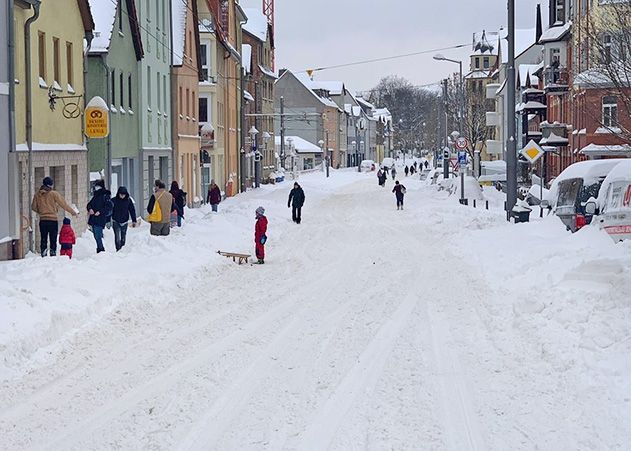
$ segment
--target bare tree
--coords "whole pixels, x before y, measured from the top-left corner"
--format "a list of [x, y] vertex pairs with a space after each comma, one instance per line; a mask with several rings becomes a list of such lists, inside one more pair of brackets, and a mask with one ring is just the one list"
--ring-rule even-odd
[[369, 101], [381, 107], [386, 107], [393, 115], [394, 144], [400, 143], [407, 150], [420, 146], [428, 148], [437, 148], [440, 141], [440, 131], [438, 110], [440, 99], [437, 93], [423, 88], [416, 87], [406, 79], [395, 76], [390, 76], [382, 79], [376, 87], [370, 91]]

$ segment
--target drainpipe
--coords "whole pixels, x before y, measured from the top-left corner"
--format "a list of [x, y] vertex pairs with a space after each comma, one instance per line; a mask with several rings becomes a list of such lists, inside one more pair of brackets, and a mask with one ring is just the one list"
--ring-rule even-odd
[[14, 22], [13, 1], [7, 1], [8, 61], [9, 103], [9, 194], [9, 217], [13, 219], [10, 224], [10, 235], [14, 238], [13, 259], [20, 258], [22, 253], [20, 247], [21, 233], [20, 235], [21, 213], [18, 202], [19, 184], [19, 178], [17, 167], [15, 118], [15, 37]]
[[[28, 170], [29, 174], [28, 181], [28, 202], [30, 203], [33, 197], [34, 172], [33, 171], [33, 137], [32, 114], [32, 87], [31, 64], [31, 24], [39, 18], [41, 1], [37, 0], [33, 3], [34, 13], [24, 24], [25, 62], [25, 82], [26, 104], [26, 135], [28, 154]], [[29, 208], [29, 250], [34, 251], [34, 212]]]
[[[109, 109], [115, 99], [111, 99], [111, 69], [107, 62], [107, 53], [100, 58], [101, 64], [106, 71], [106, 102]], [[111, 183], [112, 152], [112, 137], [111, 128], [107, 138], [106, 164], [105, 171], [105, 178], [108, 187]], [[88, 176], [89, 179], [89, 173]], [[89, 181], [88, 184], [89, 187]]]
[[[83, 80], [83, 109], [84, 113], [88, 102], [87, 95], [87, 86], [88, 64], [88, 57], [94, 35], [92, 31], [85, 31], [84, 38], [86, 39], [87, 45], [83, 55], [83, 72], [82, 76]], [[90, 186], [89, 154], [86, 149], [86, 187]], [[81, 135], [82, 141], [87, 150], [87, 139], [85, 135], [85, 120], [81, 120]], [[88, 197], [89, 199], [89, 192]]]

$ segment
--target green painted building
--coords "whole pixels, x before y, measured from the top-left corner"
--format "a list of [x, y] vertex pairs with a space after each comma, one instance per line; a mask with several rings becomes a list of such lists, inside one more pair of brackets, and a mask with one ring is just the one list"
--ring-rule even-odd
[[93, 179], [99, 177], [96, 173], [103, 173], [109, 186], [114, 191], [120, 186], [126, 186], [135, 200], [139, 202], [143, 196], [142, 173], [140, 117], [141, 113], [139, 90], [139, 70], [144, 53], [134, 0], [120, 0], [116, 1], [90, 0], [90, 5], [95, 22], [95, 36], [89, 51], [86, 97], [88, 101], [95, 96], [100, 96], [105, 100], [110, 111], [110, 134], [108, 138], [98, 139], [88, 139], [89, 166]]

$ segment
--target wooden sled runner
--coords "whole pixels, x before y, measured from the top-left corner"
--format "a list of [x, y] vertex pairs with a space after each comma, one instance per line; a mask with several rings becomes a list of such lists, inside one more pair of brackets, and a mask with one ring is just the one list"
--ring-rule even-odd
[[218, 254], [233, 259], [233, 262], [238, 262], [239, 266], [240, 265], [244, 263], [248, 264], [248, 259], [251, 258], [251, 254], [245, 254], [235, 253], [229, 252], [217, 251]]

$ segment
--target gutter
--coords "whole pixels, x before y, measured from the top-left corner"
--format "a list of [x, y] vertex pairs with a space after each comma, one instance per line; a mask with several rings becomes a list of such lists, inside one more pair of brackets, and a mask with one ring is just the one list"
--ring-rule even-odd
[[[110, 97], [111, 81], [111, 69], [107, 62], [107, 58], [108, 54], [106, 53], [100, 56], [100, 60], [101, 64], [106, 71], [106, 102], [109, 109], [113, 103]], [[106, 182], [111, 185], [111, 176], [112, 154], [112, 141], [111, 134], [112, 136], [111, 129], [109, 135], [108, 133], [107, 142], [106, 163], [105, 172]], [[90, 183], [89, 178], [89, 170], [88, 173], [88, 187]], [[87, 91], [86, 87], [84, 86], [85, 93]], [[110, 189], [112, 188], [110, 185]]]
[[19, 209], [18, 194], [19, 196], [19, 179], [16, 149], [15, 85], [15, 39], [14, 20], [13, 1], [7, 1], [7, 18], [8, 62], [9, 108], [9, 172], [8, 176], [9, 196], [9, 210], [10, 226], [9, 233], [14, 238], [13, 259], [20, 258], [22, 253], [20, 249], [19, 241], [21, 240], [21, 213]]
[[[25, 60], [25, 82], [26, 104], [26, 137], [28, 152], [28, 169], [29, 173], [28, 182], [28, 202], [30, 203], [33, 197], [34, 172], [33, 169], [33, 136], [32, 113], [32, 101], [31, 46], [31, 25], [40, 17], [40, 12], [41, 0], [36, 0], [33, 4], [34, 14], [26, 21], [24, 26]], [[33, 226], [35, 218], [34, 212], [29, 207], [29, 250], [34, 251], [34, 228]]]

